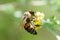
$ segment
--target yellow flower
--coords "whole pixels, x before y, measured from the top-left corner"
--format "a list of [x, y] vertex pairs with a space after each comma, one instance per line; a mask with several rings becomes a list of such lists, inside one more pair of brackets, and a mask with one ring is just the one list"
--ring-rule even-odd
[[42, 26], [42, 21], [44, 18], [44, 14], [39, 12], [36, 12], [35, 15], [36, 18], [34, 22], [35, 28], [35, 30], [37, 30], [41, 28]]
[[43, 13], [37, 12], [35, 14], [36, 18], [41, 19], [39, 20], [43, 20], [45, 16]]
[[37, 19], [37, 20], [34, 21], [35, 29], [36, 30], [37, 30], [42, 27], [42, 21], [41, 21]]

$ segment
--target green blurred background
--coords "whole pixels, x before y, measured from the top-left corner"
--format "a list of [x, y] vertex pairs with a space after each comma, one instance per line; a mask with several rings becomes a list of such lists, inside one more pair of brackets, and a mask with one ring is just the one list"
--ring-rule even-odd
[[[22, 17], [24, 12], [28, 10], [39, 11], [44, 13], [45, 14], [45, 18], [49, 18], [51, 16], [56, 16], [59, 21], [60, 19], [60, 0], [0, 0], [0, 40], [59, 40], [55, 37], [57, 36], [55, 35], [50, 31], [46, 28], [44, 27], [36, 32], [38, 32], [38, 35], [33, 35], [25, 31], [22, 24]], [[55, 34], [56, 32], [58, 36], [59, 34], [60, 36], [60, 30], [56, 30]]]

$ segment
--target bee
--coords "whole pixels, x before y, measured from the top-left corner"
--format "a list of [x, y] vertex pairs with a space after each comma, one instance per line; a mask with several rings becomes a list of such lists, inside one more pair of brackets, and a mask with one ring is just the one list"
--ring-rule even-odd
[[34, 30], [34, 26], [32, 22], [33, 22], [34, 12], [32, 11], [27, 11], [29, 12], [25, 12], [24, 15], [24, 20], [23, 18], [24, 22], [24, 29], [28, 32], [34, 35], [37, 35], [37, 33], [35, 29]]
[[28, 32], [34, 35], [37, 35], [37, 30], [36, 32], [37, 29], [42, 27], [42, 21], [44, 18], [44, 14], [39, 12], [29, 11], [28, 11], [24, 13], [23, 24], [24, 22], [24, 29]]

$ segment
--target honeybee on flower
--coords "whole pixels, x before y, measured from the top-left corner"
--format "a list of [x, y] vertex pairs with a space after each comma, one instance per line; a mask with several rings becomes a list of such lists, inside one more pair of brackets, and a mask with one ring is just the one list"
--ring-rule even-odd
[[42, 27], [42, 20], [44, 19], [45, 15], [43, 13], [31, 11], [26, 11], [24, 14], [23, 22], [24, 28], [25, 30], [32, 34], [37, 35], [37, 31], [36, 30]]

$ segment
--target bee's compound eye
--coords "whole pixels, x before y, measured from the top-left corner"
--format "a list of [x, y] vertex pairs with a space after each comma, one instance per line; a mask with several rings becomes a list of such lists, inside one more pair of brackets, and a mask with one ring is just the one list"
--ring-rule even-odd
[[31, 15], [35, 16], [34, 15], [34, 11], [29, 11]]

